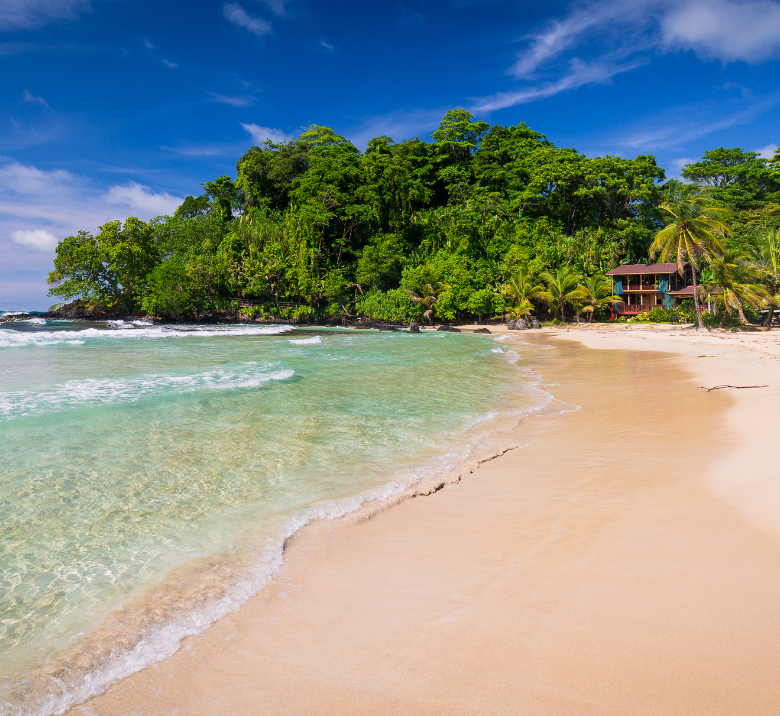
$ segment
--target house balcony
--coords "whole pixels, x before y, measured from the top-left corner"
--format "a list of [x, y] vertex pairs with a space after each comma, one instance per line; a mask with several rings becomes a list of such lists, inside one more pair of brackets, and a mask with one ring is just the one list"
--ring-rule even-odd
[[658, 286], [654, 284], [640, 284], [627, 284], [623, 286], [623, 291], [631, 291], [654, 292], [658, 292]]

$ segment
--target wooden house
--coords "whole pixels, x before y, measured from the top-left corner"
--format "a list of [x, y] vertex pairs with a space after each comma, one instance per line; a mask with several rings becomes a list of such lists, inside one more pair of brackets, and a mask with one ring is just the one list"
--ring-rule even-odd
[[678, 271], [677, 263], [661, 263], [659, 264], [645, 264], [623, 265], [606, 273], [613, 279], [613, 295], [624, 297], [622, 303], [613, 305], [615, 312], [622, 315], [631, 316], [648, 312], [655, 307], [671, 308], [684, 298], [693, 298], [693, 287], [689, 285], [691, 281], [690, 265], [684, 263], [682, 276]]

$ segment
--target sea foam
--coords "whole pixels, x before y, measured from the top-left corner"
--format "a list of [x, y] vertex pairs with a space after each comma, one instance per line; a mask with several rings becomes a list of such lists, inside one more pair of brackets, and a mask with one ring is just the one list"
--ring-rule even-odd
[[[113, 322], [116, 327], [106, 329], [90, 328], [78, 330], [26, 331], [0, 329], [0, 348], [54, 345], [58, 344], [73, 345], [82, 345], [89, 340], [108, 340], [123, 339], [152, 340], [164, 338], [180, 338], [226, 336], [253, 336], [276, 335], [292, 331], [293, 327], [288, 325], [272, 326], [184, 326], [145, 327], [147, 323], [127, 324], [120, 324]], [[31, 319], [35, 321], [44, 319]]]
[[52, 390], [43, 392], [23, 391], [0, 392], [0, 419], [10, 420], [27, 416], [59, 412], [63, 410], [122, 402], [133, 402], [151, 395], [183, 393], [204, 390], [223, 390], [256, 388], [270, 381], [279, 381], [291, 378], [294, 374], [293, 369], [269, 370], [269, 366], [244, 365], [237, 367], [230, 367], [186, 375], [148, 375], [132, 379], [92, 379], [68, 381]]

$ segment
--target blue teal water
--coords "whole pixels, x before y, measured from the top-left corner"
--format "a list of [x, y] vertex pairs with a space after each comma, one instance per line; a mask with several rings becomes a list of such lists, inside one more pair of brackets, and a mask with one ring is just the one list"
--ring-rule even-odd
[[294, 330], [290, 327], [210, 326], [159, 328], [141, 322], [94, 327], [35, 319], [0, 327], [0, 441], [3, 463], [0, 494], [0, 713], [49, 714], [84, 699], [120, 677], [174, 651], [183, 635], [200, 631], [263, 587], [281, 562], [283, 538], [313, 519], [334, 517], [355, 509], [366, 500], [380, 500], [456, 465], [463, 457], [494, 447], [496, 431], [545, 401], [516, 355], [492, 337], [425, 332], [419, 335], [349, 330]]

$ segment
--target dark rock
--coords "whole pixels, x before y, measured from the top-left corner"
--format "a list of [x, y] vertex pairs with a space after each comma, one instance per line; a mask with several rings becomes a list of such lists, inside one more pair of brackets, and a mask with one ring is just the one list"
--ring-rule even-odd
[[520, 319], [516, 320], [515, 330], [526, 330], [529, 328], [528, 324], [525, 319]]
[[453, 326], [445, 325], [441, 325], [435, 330], [439, 331], [452, 332], [461, 332], [461, 330]]
[[537, 319], [533, 319], [531, 323], [531, 328], [536, 329], [541, 329], [542, 327], [541, 325]]
[[510, 330], [515, 330], [516, 322], [514, 319], [510, 319], [507, 324], [507, 329]]
[[491, 334], [492, 332], [487, 328], [481, 328], [473, 330], [473, 333], [487, 334]]
[[409, 332], [412, 333], [419, 333], [420, 331], [419, 325], [415, 322], [411, 322], [409, 326]]

